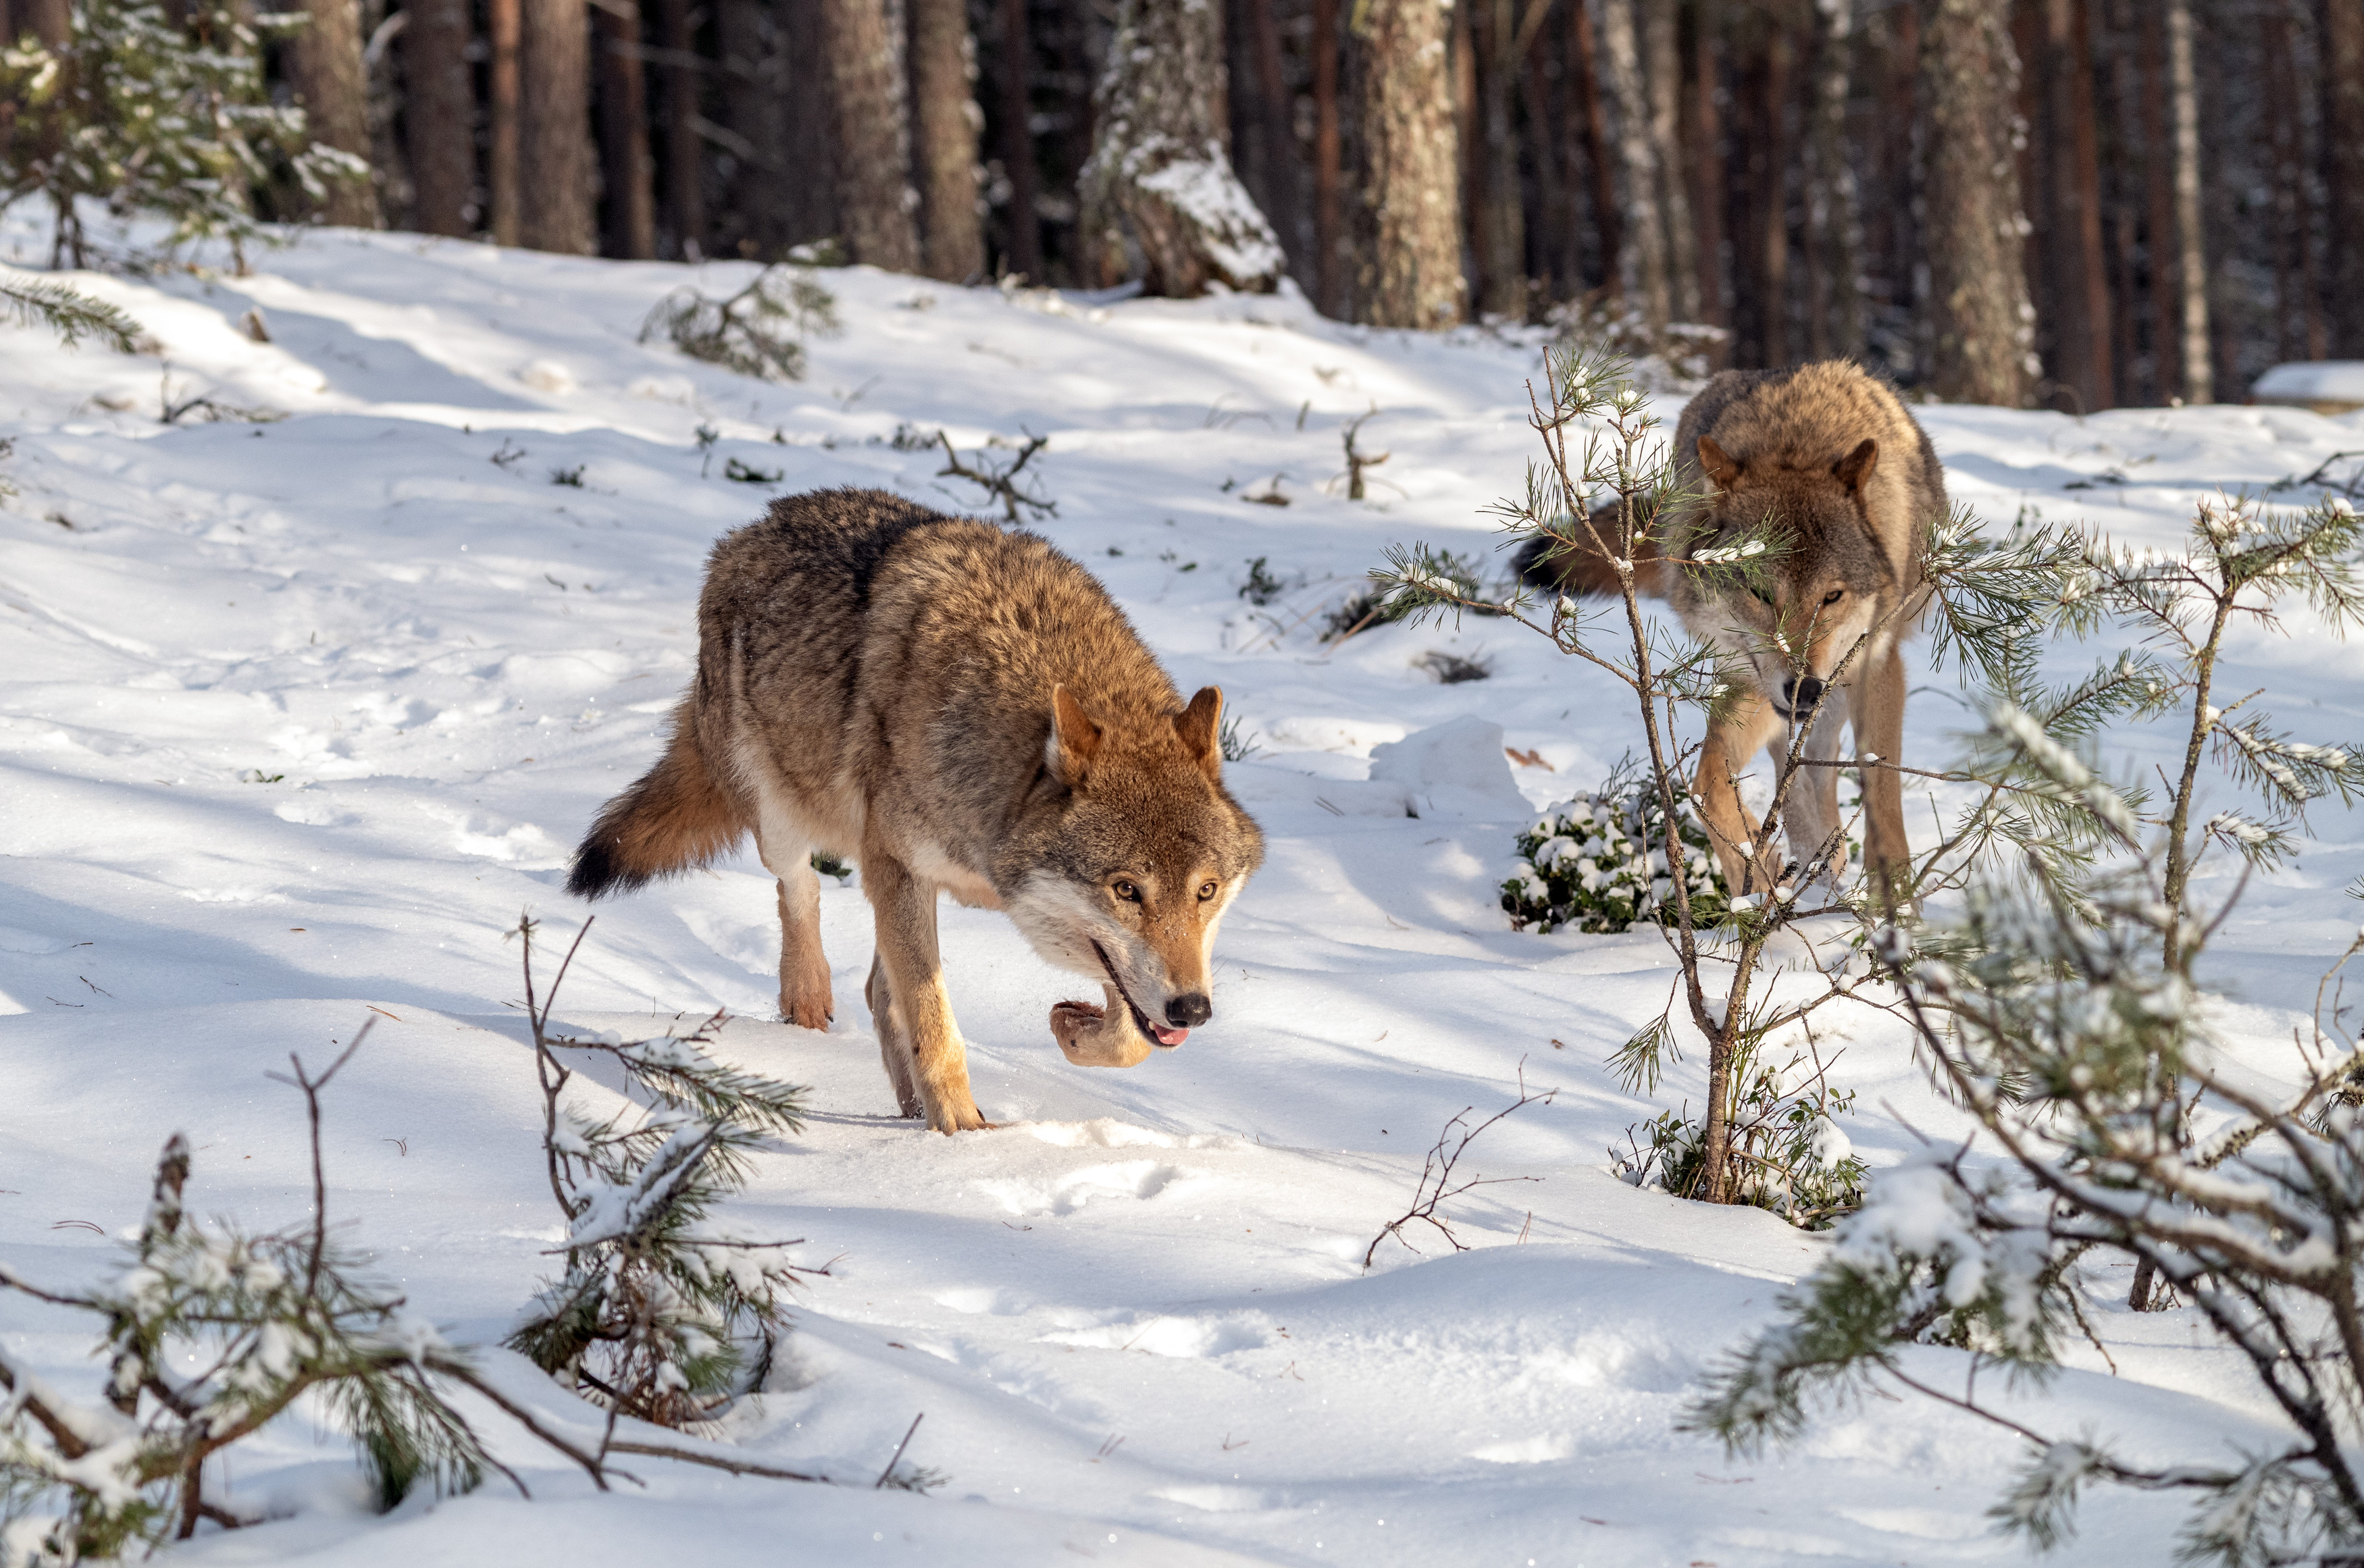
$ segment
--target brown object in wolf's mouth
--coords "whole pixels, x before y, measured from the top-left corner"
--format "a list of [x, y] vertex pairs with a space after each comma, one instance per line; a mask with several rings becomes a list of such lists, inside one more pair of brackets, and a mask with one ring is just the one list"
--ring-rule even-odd
[[1083, 1001], [1061, 1001], [1051, 1009], [1050, 1024], [1056, 1043], [1072, 1065], [1132, 1067], [1147, 1059], [1154, 1048], [1133, 1024], [1130, 1009], [1112, 996], [1106, 1007]]

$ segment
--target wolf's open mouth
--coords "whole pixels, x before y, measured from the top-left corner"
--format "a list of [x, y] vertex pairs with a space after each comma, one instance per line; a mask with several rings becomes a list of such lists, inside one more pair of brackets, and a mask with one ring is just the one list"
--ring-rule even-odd
[[1128, 1007], [1139, 1030], [1160, 1046], [1169, 1049], [1178, 1047], [1188, 1039], [1188, 1029], [1165, 1028], [1156, 1025], [1132, 999], [1121, 982], [1100, 944], [1093, 938], [1091, 944], [1112, 985]]

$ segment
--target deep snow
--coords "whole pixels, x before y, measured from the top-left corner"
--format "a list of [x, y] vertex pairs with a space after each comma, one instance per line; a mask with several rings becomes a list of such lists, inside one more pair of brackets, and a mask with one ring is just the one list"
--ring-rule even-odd
[[[297, 1422], [235, 1451], [232, 1487], [294, 1517], [182, 1550], [192, 1562], [622, 1562], [713, 1552], [723, 1560], [1571, 1564], [2001, 1562], [2020, 1555], [1982, 1517], [2018, 1456], [2012, 1440], [1918, 1401], [1834, 1414], [1791, 1453], [1741, 1465], [1669, 1426], [1700, 1371], [1762, 1318], [1823, 1244], [1757, 1211], [1712, 1211], [1622, 1185], [1604, 1154], [1634, 1121], [1701, 1092], [1696, 1052], [1648, 1103], [1620, 1092], [1603, 1058], [1665, 999], [1671, 972], [1656, 938], [1512, 934], [1494, 903], [1522, 812], [1596, 783], [1637, 735], [1621, 692], [1517, 628], [1481, 620], [1318, 642], [1320, 625], [1391, 542], [1422, 539], [1500, 562], [1481, 504], [1519, 486], [1532, 343], [1475, 331], [1432, 338], [1342, 328], [1288, 299], [1114, 303], [831, 271], [845, 324], [798, 385], [757, 384], [635, 339], [651, 304], [686, 280], [722, 294], [749, 270], [575, 261], [403, 235], [318, 234], [261, 258], [253, 277], [79, 278], [135, 314], [161, 353], [131, 358], [0, 328], [1, 477], [0, 741], [0, 1256], [29, 1277], [72, 1284], [108, 1267], [169, 1132], [191, 1135], [196, 1205], [262, 1226], [296, 1218], [308, 1198], [299, 1101], [262, 1074], [387, 1014], [328, 1101], [332, 1215], [453, 1338], [496, 1341], [562, 1233], [539, 1174], [538, 1103], [515, 1012], [517, 912], [571, 927], [563, 857], [598, 804], [644, 766], [694, 654], [694, 598], [707, 545], [787, 489], [875, 484], [964, 509], [982, 500], [899, 432], [1052, 437], [1037, 463], [1059, 513], [1038, 527], [1104, 578], [1185, 688], [1218, 681], [1260, 751], [1229, 773], [1271, 849], [1222, 933], [1216, 1018], [1182, 1050], [1125, 1073], [1070, 1069], [1047, 1038], [1046, 1009], [1072, 991], [995, 914], [945, 909], [947, 973], [991, 1132], [941, 1140], [897, 1120], [860, 998], [871, 942], [858, 885], [822, 895], [839, 1016], [827, 1035], [775, 1024], [772, 886], [751, 855], [604, 906], [559, 1009], [574, 1024], [643, 1031], [726, 1006], [730, 1055], [816, 1089], [810, 1129], [766, 1155], [734, 1216], [826, 1262], [771, 1391], [730, 1418], [730, 1439], [866, 1485], [920, 1410], [912, 1459], [951, 1475], [934, 1497], [738, 1481], [643, 1463], [646, 1489], [599, 1498], [524, 1441], [502, 1443], [535, 1488], [360, 1515], [343, 1447]], [[2202, 495], [2303, 473], [2364, 439], [2364, 421], [2271, 407], [2130, 411], [2093, 417], [1924, 408], [1956, 495], [2000, 523], [2030, 507], [2169, 548]], [[2186, 1312], [2132, 1318], [2104, 1270], [2091, 1302], [2118, 1373], [2081, 1348], [2031, 1420], [2116, 1436], [2132, 1458], [2210, 1455], [2273, 1429], [2260, 1401]], [[2351, 817], [2331, 811], [2298, 870], [2253, 886], [2214, 951], [2224, 1026], [2258, 1073], [2278, 1075], [2319, 971], [2355, 929], [2341, 887], [2364, 869]], [[1495, 1185], [1455, 1209], [1467, 1253], [1364, 1248], [1410, 1197], [1422, 1152], [1454, 1112], [1505, 1105], [1525, 1080], [1562, 1091], [1489, 1131], [1472, 1157]], [[2356, 738], [2358, 653], [2299, 619], [2238, 642], [2236, 689], [2266, 686], [2302, 739]], [[1834, 1076], [1860, 1095], [1845, 1131], [1875, 1165], [1957, 1127], [1890, 1028], [1861, 1025]], [[2101, 1493], [2087, 1504], [2080, 1562], [2164, 1562], [2174, 1507]], [[76, 1324], [0, 1296], [0, 1334], [61, 1384], [96, 1380]], [[1917, 675], [1907, 760], [1941, 761], [1964, 717], [1946, 673]], [[1371, 503], [1343, 500], [1339, 426], [1375, 406]], [[163, 390], [286, 413], [282, 423], [160, 423]], [[1491, 662], [1491, 679], [1444, 686], [1415, 662], [1438, 649]], [[1254, 557], [1291, 587], [1261, 611], [1239, 595]], [[1457, 750], [1373, 749], [1460, 719]], [[1550, 766], [1496, 766], [1489, 725]], [[2130, 766], [2166, 755], [2158, 736], [2121, 735]], [[731, 458], [777, 483], [726, 480]]]

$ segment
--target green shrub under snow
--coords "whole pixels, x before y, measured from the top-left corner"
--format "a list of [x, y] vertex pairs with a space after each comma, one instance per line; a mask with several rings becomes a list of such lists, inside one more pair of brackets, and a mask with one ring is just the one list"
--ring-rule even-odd
[[[1629, 760], [1620, 764], [1599, 791], [1584, 792], [1548, 810], [1516, 843], [1520, 868], [1502, 884], [1501, 903], [1515, 930], [1533, 926], [1544, 934], [1567, 926], [1588, 933], [1622, 933], [1637, 920], [1665, 923], [1673, 919], [1673, 884], [1667, 867], [1665, 816], [1660, 798]], [[1678, 797], [1678, 826], [1693, 922], [1702, 926], [1720, 922], [1726, 914], [1728, 890], [1703, 826], [1687, 794]]]

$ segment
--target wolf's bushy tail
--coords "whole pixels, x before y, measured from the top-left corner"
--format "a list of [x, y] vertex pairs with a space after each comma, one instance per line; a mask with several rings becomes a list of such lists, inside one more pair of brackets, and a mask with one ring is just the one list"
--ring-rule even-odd
[[727, 851], [750, 827], [735, 800], [717, 781], [698, 746], [690, 702], [686, 699], [675, 715], [669, 744], [659, 762], [627, 790], [608, 802], [575, 852], [565, 891], [586, 899], [635, 889], [654, 878], [705, 865]]
[[[1580, 528], [1571, 528], [1571, 537], [1538, 536], [1521, 547], [1512, 559], [1519, 580], [1533, 586], [1574, 596], [1616, 596], [1622, 591], [1613, 566]], [[1614, 506], [1597, 509], [1592, 517], [1593, 528], [1603, 539], [1614, 539], [1619, 522]], [[1646, 537], [1637, 542], [1636, 565], [1655, 562], [1660, 554], [1656, 541]], [[1643, 592], [1648, 595], [1653, 590], [1645, 584]]]

